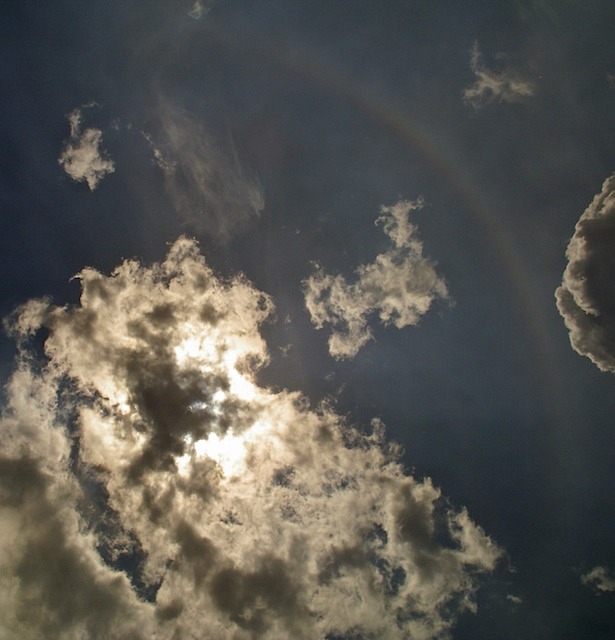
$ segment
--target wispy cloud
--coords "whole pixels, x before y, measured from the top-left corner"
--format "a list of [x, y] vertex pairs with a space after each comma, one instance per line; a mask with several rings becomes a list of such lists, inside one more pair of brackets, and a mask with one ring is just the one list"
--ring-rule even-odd
[[157, 131], [143, 132], [152, 149], [154, 160], [164, 173], [166, 187], [175, 207], [184, 220], [196, 230], [214, 234], [222, 239], [227, 239], [251, 218], [258, 216], [264, 205], [263, 191], [257, 178], [248, 173], [239, 160], [230, 136], [224, 140], [217, 138], [200, 123], [183, 110], [175, 107], [168, 102], [162, 101], [159, 113], [159, 127]]
[[206, 0], [208, 1], [200, 0], [195, 0], [193, 4], [192, 8], [188, 15], [198, 21], [203, 15], [207, 15], [211, 9], [213, 4], [213, 0]]
[[601, 371], [615, 372], [615, 294], [613, 286], [613, 275], [615, 271], [615, 175], [605, 180], [600, 191], [580, 217], [566, 251], [567, 263], [563, 276], [562, 285], [555, 291], [557, 306], [569, 331], [572, 346], [579, 354], [589, 357]]
[[475, 41], [471, 53], [471, 68], [476, 77], [475, 83], [463, 90], [463, 98], [466, 103], [477, 109], [482, 107], [491, 102], [518, 102], [534, 95], [535, 89], [533, 83], [523, 78], [515, 69], [506, 69], [500, 72], [491, 71], [484, 64], [478, 43]]
[[598, 566], [581, 576], [581, 582], [585, 585], [593, 589], [598, 593], [611, 592], [615, 592], [615, 576], [607, 570], [607, 568], [603, 566]]
[[422, 255], [422, 242], [417, 238], [416, 228], [409, 220], [409, 213], [423, 207], [422, 200], [412, 201], [401, 201], [390, 207], [383, 206], [375, 225], [382, 225], [385, 233], [392, 240], [392, 246], [386, 251], [376, 256], [374, 262], [358, 267], [355, 272], [357, 277], [353, 283], [348, 283], [342, 275], [328, 275], [318, 264], [316, 272], [304, 282], [305, 303], [314, 325], [320, 330], [328, 323], [334, 329], [328, 341], [330, 355], [338, 359], [354, 357], [373, 336], [368, 322], [370, 316], [376, 313], [383, 324], [393, 324], [398, 328], [415, 325], [428, 310], [435, 299], [448, 299], [446, 283], [436, 272], [435, 263]]
[[70, 136], [58, 159], [59, 163], [70, 177], [77, 182], [87, 182], [90, 190], [94, 190], [98, 184], [106, 175], [115, 171], [114, 163], [100, 147], [102, 140], [102, 131], [94, 128], [81, 129], [82, 113], [78, 108], [68, 115], [70, 126]]
[[154, 162], [167, 176], [172, 176], [177, 167], [177, 162], [169, 160], [165, 157], [161, 149], [156, 144], [150, 134], [146, 132], [142, 132], [143, 138], [148, 142], [154, 157]]
[[[8, 402], [0, 428], [0, 531], [0, 634], [4, 637], [120, 638], [141, 639], [202, 637], [204, 621], [212, 638], [320, 638], [345, 635], [399, 639], [444, 637], [460, 611], [473, 609], [478, 573], [492, 570], [501, 552], [463, 509], [453, 510], [429, 479], [419, 480], [405, 474], [396, 448], [385, 441], [381, 422], [374, 420], [370, 434], [352, 427], [326, 403], [313, 410], [299, 393], [258, 387], [254, 369], [268, 358], [259, 327], [272, 311], [272, 301], [243, 278], [218, 279], [200, 256], [196, 243], [183, 237], [172, 246], [165, 261], [147, 268], [134, 261], [124, 262], [109, 277], [89, 268], [81, 272], [82, 296], [77, 307], [55, 307], [44, 301], [31, 301], [18, 310], [9, 324], [21, 350], [17, 367], [7, 389]], [[415, 242], [402, 217], [396, 223], [388, 209], [383, 222], [394, 242]], [[42, 327], [47, 327], [46, 363], [41, 361], [29, 339]]]

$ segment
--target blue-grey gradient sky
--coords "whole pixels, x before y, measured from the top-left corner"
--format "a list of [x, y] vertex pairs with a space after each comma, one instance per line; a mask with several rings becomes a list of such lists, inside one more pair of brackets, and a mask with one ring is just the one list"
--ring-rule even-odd
[[[607, 639], [615, 637], [615, 309], [615, 78], [615, 4], [606, 0], [419, 1], [179, 0], [80, 2], [5, 2], [0, 12], [0, 315], [7, 320], [0, 344], [3, 397], [0, 474], [0, 634], [7, 638], [453, 638], [457, 640]], [[220, 453], [213, 445], [230, 434], [237, 441], [232, 453]], [[387, 441], [404, 447], [396, 462]], [[385, 439], [367, 434], [385, 424]]]

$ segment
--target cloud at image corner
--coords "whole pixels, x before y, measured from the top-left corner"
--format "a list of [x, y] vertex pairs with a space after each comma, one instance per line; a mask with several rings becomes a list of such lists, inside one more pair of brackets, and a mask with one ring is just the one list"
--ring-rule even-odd
[[265, 205], [264, 192], [259, 180], [239, 158], [230, 132], [215, 134], [193, 115], [164, 98], [160, 98], [154, 123], [141, 133], [151, 148], [153, 161], [163, 173], [165, 188], [176, 211], [182, 221], [194, 231], [212, 234], [224, 242], [243, 228], [251, 220], [259, 216]]
[[572, 347], [579, 354], [587, 357], [602, 371], [615, 373], [615, 290], [613, 284], [615, 280], [615, 174], [604, 181], [602, 188], [580, 217], [566, 251], [567, 263], [563, 274], [562, 283], [555, 293], [557, 307], [567, 327]]
[[329, 353], [336, 359], [352, 358], [373, 336], [368, 320], [376, 314], [383, 325], [393, 324], [398, 329], [417, 324], [436, 299], [448, 300], [449, 296], [445, 281], [437, 272], [435, 263], [423, 255], [423, 246], [418, 237], [417, 228], [409, 219], [411, 213], [424, 207], [421, 198], [415, 201], [401, 200], [392, 206], [382, 206], [375, 224], [381, 226], [391, 243], [387, 250], [377, 255], [373, 262], [359, 266], [355, 271], [356, 279], [351, 284], [341, 275], [329, 275], [320, 265], [316, 264], [316, 271], [303, 282], [305, 304], [313, 324], [318, 330], [329, 324], [332, 330], [328, 342]]
[[88, 128], [82, 130], [83, 115], [81, 109], [76, 109], [67, 116], [70, 126], [70, 134], [58, 158], [58, 162], [69, 176], [76, 182], [86, 182], [90, 190], [94, 191], [102, 179], [107, 175], [115, 171], [115, 164], [101, 147], [102, 141], [102, 130], [94, 128]]
[[[254, 369], [268, 357], [259, 329], [273, 309], [271, 300], [241, 276], [228, 280], [217, 277], [202, 259], [194, 240], [178, 239], [163, 262], [149, 267], [127, 260], [108, 277], [88, 268], [79, 275], [83, 289], [80, 306], [57, 308], [42, 300], [28, 302], [12, 317], [10, 328], [20, 345], [20, 357], [7, 390], [9, 400], [2, 419], [2, 500], [3, 594], [3, 631], [19, 637], [59, 634], [66, 638], [151, 638], [153, 633], [200, 634], [205, 620], [214, 637], [311, 637], [356, 632], [392, 638], [445, 636], [462, 610], [473, 610], [478, 574], [492, 571], [502, 552], [463, 510], [449, 508], [429, 479], [420, 481], [405, 474], [395, 447], [385, 441], [381, 424], [375, 420], [371, 434], [354, 429], [326, 403], [313, 410], [298, 392], [273, 392], [254, 383]], [[143, 602], [125, 574], [102, 561], [96, 549], [120, 549], [129, 534], [137, 538], [146, 556], [141, 580], [159, 586], [155, 603]], [[88, 510], [88, 477], [102, 485], [117, 525], [104, 527]], [[27, 342], [42, 327], [47, 327], [47, 364], [35, 363]], [[67, 582], [60, 582], [61, 566], [75, 568]], [[88, 613], [95, 599], [105, 603], [100, 613]]]

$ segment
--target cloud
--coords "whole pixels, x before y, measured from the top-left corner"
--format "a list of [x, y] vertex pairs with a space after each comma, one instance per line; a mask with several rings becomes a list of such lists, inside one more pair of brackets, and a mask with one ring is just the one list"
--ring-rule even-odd
[[213, 4], [213, 0], [209, 0], [208, 2], [203, 2], [203, 0], [195, 0], [193, 4], [192, 8], [188, 15], [198, 21], [203, 15], [207, 15], [211, 9]]
[[81, 131], [82, 113], [78, 109], [68, 115], [70, 126], [70, 136], [64, 149], [59, 156], [58, 161], [68, 175], [77, 182], [86, 182], [92, 192], [106, 175], [115, 171], [115, 166], [112, 160], [108, 158], [105, 152], [100, 149], [102, 138], [102, 130], [91, 128]]
[[223, 240], [227, 239], [250, 219], [258, 215], [264, 207], [263, 189], [257, 179], [249, 175], [240, 163], [231, 140], [224, 141], [217, 139], [200, 123], [183, 111], [163, 101], [159, 111], [159, 126], [157, 131], [143, 133], [153, 151], [155, 164], [163, 171], [166, 188], [176, 209], [188, 224], [197, 230], [213, 234]]
[[597, 592], [615, 592], [615, 576], [609, 573], [606, 567], [602, 566], [598, 566], [581, 576], [581, 583], [593, 589]]
[[615, 274], [615, 175], [606, 179], [601, 190], [580, 217], [566, 251], [567, 263], [563, 276], [562, 284], [555, 292], [558, 309], [569, 331], [571, 344], [575, 351], [589, 358], [602, 371], [615, 372], [615, 291], [613, 285]]
[[161, 149], [155, 143], [151, 135], [145, 132], [141, 132], [144, 138], [148, 142], [154, 157], [154, 163], [167, 175], [173, 175], [177, 167], [177, 162], [169, 160], [165, 157]]
[[55, 421], [57, 416], [54, 386], [46, 373], [35, 374], [27, 358], [20, 363], [7, 388], [9, 401], [1, 419], [0, 496], [0, 637], [33, 639], [54, 638], [78, 639], [107, 637], [144, 638], [152, 628], [146, 606], [137, 598], [126, 576], [102, 564], [91, 534], [84, 531], [82, 518], [76, 506], [83, 498], [83, 492], [69, 470], [70, 440]]
[[305, 303], [314, 325], [320, 330], [326, 324], [331, 324], [333, 331], [328, 342], [330, 354], [339, 359], [353, 357], [373, 337], [368, 322], [369, 316], [377, 312], [382, 324], [393, 324], [400, 329], [409, 325], [416, 325], [436, 298], [447, 299], [448, 293], [444, 280], [437, 274], [434, 263], [422, 255], [422, 244], [416, 235], [416, 228], [408, 219], [409, 213], [423, 207], [422, 200], [412, 201], [400, 201], [391, 207], [381, 206], [381, 214], [376, 221], [376, 225], [382, 225], [385, 233], [392, 240], [392, 246], [386, 251], [378, 255], [372, 263], [358, 267], [355, 282], [350, 285], [342, 275], [329, 275], [318, 265], [315, 273], [304, 282]]
[[463, 90], [463, 101], [477, 109], [493, 102], [518, 102], [534, 95], [535, 89], [531, 82], [523, 78], [514, 69], [506, 69], [499, 73], [487, 69], [485, 65], [477, 42], [475, 42], [471, 52], [471, 68], [476, 77], [474, 84]]
[[[447, 637], [459, 611], [473, 610], [478, 574], [493, 570], [501, 551], [463, 509], [453, 509], [429, 479], [419, 480], [405, 474], [396, 447], [386, 442], [378, 419], [367, 433], [348, 424], [326, 403], [312, 409], [301, 393], [260, 388], [253, 376], [268, 354], [258, 328], [272, 312], [272, 301], [242, 277], [226, 280], [216, 276], [201, 257], [195, 242], [181, 237], [162, 263], [146, 267], [134, 261], [123, 262], [109, 277], [89, 268], [78, 274], [83, 290], [79, 306], [57, 308], [44, 300], [26, 302], [7, 323], [20, 348], [16, 370], [7, 388], [8, 403], [0, 427], [0, 563], [0, 636], [32, 638], [193, 638], [323, 638], [346, 634], [395, 639]], [[413, 236], [401, 222], [390, 225], [390, 236], [406, 243]], [[34, 336], [45, 328], [44, 357], [36, 351]]]

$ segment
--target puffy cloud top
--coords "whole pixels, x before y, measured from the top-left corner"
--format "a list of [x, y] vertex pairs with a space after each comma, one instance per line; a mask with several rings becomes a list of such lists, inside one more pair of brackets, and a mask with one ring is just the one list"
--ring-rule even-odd
[[[446, 637], [458, 612], [472, 608], [478, 573], [492, 570], [501, 552], [464, 510], [453, 510], [428, 478], [421, 481], [405, 474], [395, 446], [387, 444], [378, 420], [367, 434], [349, 425], [326, 403], [314, 410], [298, 392], [275, 392], [257, 385], [253, 374], [268, 355], [258, 327], [272, 311], [272, 301], [242, 277], [226, 280], [216, 277], [200, 255], [195, 241], [178, 239], [163, 262], [147, 268], [134, 261], [123, 262], [109, 277], [89, 268], [81, 271], [82, 297], [76, 307], [55, 307], [45, 301], [31, 301], [15, 312], [9, 324], [21, 350], [16, 370], [7, 389], [8, 403], [2, 418], [0, 480], [0, 633], [1, 637], [91, 639], [326, 637], [350, 634], [367, 637], [428, 639]], [[382, 222], [393, 240], [406, 246], [412, 233], [390, 211]], [[29, 340], [43, 326], [49, 331], [42, 360]]]
[[615, 175], [605, 180], [601, 190], [580, 217], [566, 252], [568, 263], [564, 272], [562, 284], [556, 291], [557, 306], [570, 333], [571, 344], [577, 352], [589, 358], [603, 371], [615, 372]]
[[416, 325], [436, 298], [447, 299], [448, 294], [445, 282], [437, 273], [433, 262], [422, 255], [422, 242], [417, 238], [416, 227], [409, 220], [409, 213], [423, 207], [423, 203], [420, 199], [416, 201], [401, 201], [390, 207], [383, 206], [375, 225], [382, 225], [385, 233], [392, 240], [392, 246], [369, 264], [359, 266], [356, 271], [357, 279], [350, 285], [342, 275], [328, 275], [320, 266], [304, 283], [305, 303], [313, 324], [319, 329], [330, 323], [334, 329], [328, 341], [329, 353], [337, 359], [354, 357], [373, 335], [367, 321], [370, 315], [377, 312], [382, 324], [393, 324], [400, 329], [409, 325]]

